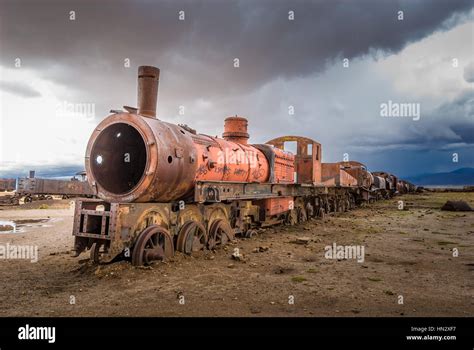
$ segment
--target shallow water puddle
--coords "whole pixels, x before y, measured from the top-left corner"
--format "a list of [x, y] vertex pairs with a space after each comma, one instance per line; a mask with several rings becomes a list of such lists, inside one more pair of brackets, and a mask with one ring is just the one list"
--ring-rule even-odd
[[0, 220], [0, 233], [20, 233], [25, 232], [25, 228], [30, 227], [48, 227], [52, 225], [45, 224], [52, 219], [18, 219], [16, 220]]

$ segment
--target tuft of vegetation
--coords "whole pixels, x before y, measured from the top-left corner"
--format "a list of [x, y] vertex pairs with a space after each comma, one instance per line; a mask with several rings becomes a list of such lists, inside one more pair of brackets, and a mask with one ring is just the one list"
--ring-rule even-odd
[[437, 244], [442, 246], [452, 244], [457, 244], [459, 243], [448, 241], [438, 241]]
[[46, 204], [41, 204], [39, 207], [39, 209], [49, 209], [49, 206]]
[[368, 279], [369, 281], [378, 282], [382, 281], [382, 279], [377, 277], [368, 277]]
[[296, 283], [300, 283], [306, 281], [307, 279], [305, 277], [301, 276], [294, 276], [293, 278], [292, 276], [292, 281]]

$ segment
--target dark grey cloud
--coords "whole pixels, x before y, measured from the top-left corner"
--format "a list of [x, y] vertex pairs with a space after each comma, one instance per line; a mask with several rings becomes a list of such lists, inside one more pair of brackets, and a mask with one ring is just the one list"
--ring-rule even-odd
[[[97, 119], [103, 118], [111, 108], [136, 104], [136, 66], [143, 64], [155, 65], [163, 69], [159, 95], [158, 116], [168, 120], [177, 117], [178, 105], [187, 106], [187, 119], [199, 100], [215, 105], [208, 115], [195, 115], [197, 119], [221, 120], [225, 114], [242, 113], [245, 96], [278, 79], [286, 80], [306, 76], [323, 71], [335, 59], [363, 56], [380, 50], [386, 54], [397, 52], [405, 46], [434, 32], [454, 25], [472, 5], [470, 0], [380, 1], [355, 1], [347, 0], [325, 1], [216, 1], [97, 1], [85, 0], [47, 1], [3, 0], [0, 4], [0, 64], [8, 67], [13, 65], [15, 58], [21, 57], [23, 67], [34, 70], [43, 77], [63, 86], [64, 95], [59, 98], [75, 103], [91, 102], [96, 104]], [[227, 105], [231, 98], [241, 106], [236, 110], [222, 110], [218, 106]], [[185, 21], [178, 21], [179, 10], [185, 10]], [[131, 68], [123, 68], [124, 58], [131, 59]], [[404, 11], [404, 20], [399, 22], [396, 15], [399, 10]], [[233, 58], [240, 58], [240, 68], [233, 68]], [[289, 22], [287, 13], [294, 10], [295, 20]], [[76, 21], [69, 21], [69, 11], [75, 11]], [[289, 95], [303, 92], [288, 91]]]
[[[2, 50], [1, 63], [10, 66], [16, 57], [21, 57], [25, 66], [39, 69], [46, 76], [81, 89], [88, 88], [93, 90], [94, 76], [100, 75], [103, 84], [119, 82], [123, 86], [132, 80], [136, 71], [123, 69], [123, 58], [130, 58], [134, 66], [146, 63], [159, 65], [164, 71], [163, 79], [173, 79], [172, 87], [180, 92], [181, 96], [198, 96], [213, 97], [253, 90], [278, 77], [287, 78], [306, 75], [322, 70], [332, 59], [345, 57], [352, 58], [378, 50], [388, 53], [397, 52], [408, 43], [418, 40], [441, 28], [448, 27], [454, 22], [447, 20], [474, 6], [470, 0], [382, 1], [352, 1], [348, 0], [330, 1], [197, 1], [85, 1], [2, 1], [0, 15]], [[185, 10], [186, 21], [178, 21], [178, 10]], [[240, 58], [240, 69], [233, 69], [233, 58]], [[295, 11], [295, 21], [288, 21], [288, 10]], [[76, 11], [76, 21], [69, 21], [70, 10]], [[398, 10], [404, 11], [404, 21], [397, 21]]]
[[0, 81], [0, 89], [9, 93], [23, 97], [29, 98], [36, 97], [40, 97], [41, 93], [29, 85], [25, 83], [19, 82], [4, 81]]
[[[339, 81], [323, 82], [317, 80], [335, 61], [347, 57], [354, 68], [354, 58], [383, 56], [397, 53], [409, 44], [468, 20], [466, 15], [473, 6], [472, 0], [428, 0], [382, 1], [378, 0], [272, 1], [109, 1], [105, 0], [59, 1], [42, 1], [0, 0], [0, 65], [12, 68], [15, 58], [21, 57], [22, 66], [63, 87], [60, 99], [80, 103], [95, 103], [97, 119], [103, 118], [111, 108], [136, 104], [136, 69], [139, 64], [156, 65], [162, 69], [157, 116], [171, 122], [188, 123], [200, 131], [214, 135], [221, 132], [225, 115], [242, 114], [250, 119], [252, 141], [263, 142], [284, 132], [305, 135], [323, 142], [326, 155], [341, 153], [337, 146], [349, 148], [360, 159], [368, 159], [368, 147], [414, 147], [419, 149], [457, 142], [469, 142], [469, 120], [463, 117], [467, 100], [457, 107], [455, 100], [435, 110], [432, 119], [423, 117], [419, 124], [407, 123], [401, 134], [388, 120], [384, 131], [378, 112], [378, 101], [371, 101], [384, 90], [384, 99], [393, 99], [390, 82], [381, 82], [367, 69], [354, 80], [345, 79], [346, 72], [333, 76]], [[289, 104], [296, 104], [297, 115], [290, 119], [287, 110]], [[442, 115], [449, 115], [452, 121], [432, 123]], [[179, 10], [185, 10], [186, 21], [178, 21]], [[428, 54], [438, 57], [447, 54], [441, 49]], [[124, 58], [131, 58], [131, 68], [123, 68]], [[177, 115], [180, 104], [186, 107], [185, 116]], [[233, 68], [233, 58], [240, 58], [240, 68]], [[69, 21], [70, 10], [76, 11], [76, 21]], [[295, 21], [288, 21], [289, 10], [295, 11]], [[398, 10], [404, 11], [404, 21], [397, 21]], [[464, 72], [466, 81], [472, 79], [467, 67]], [[337, 93], [345, 91], [345, 99]]]

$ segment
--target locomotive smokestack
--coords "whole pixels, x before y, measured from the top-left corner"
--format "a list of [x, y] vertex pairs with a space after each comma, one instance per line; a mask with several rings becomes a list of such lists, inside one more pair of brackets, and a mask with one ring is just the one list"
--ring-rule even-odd
[[151, 66], [139, 66], [138, 71], [138, 96], [137, 100], [138, 114], [143, 116], [152, 118], [156, 118], [156, 113], [157, 99], [159, 79], [160, 70], [158, 68]]

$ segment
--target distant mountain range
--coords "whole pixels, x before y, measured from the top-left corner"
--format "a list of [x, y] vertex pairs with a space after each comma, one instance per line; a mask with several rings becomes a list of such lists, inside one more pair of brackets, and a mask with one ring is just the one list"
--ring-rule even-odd
[[403, 178], [417, 185], [425, 186], [432, 185], [438, 186], [441, 185], [450, 185], [454, 186], [469, 185], [474, 185], [474, 168], [461, 168], [451, 172], [437, 173], [430, 173], [409, 177]]

